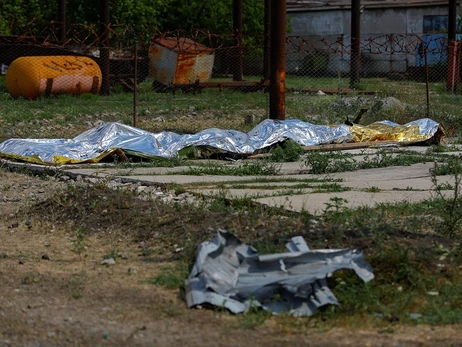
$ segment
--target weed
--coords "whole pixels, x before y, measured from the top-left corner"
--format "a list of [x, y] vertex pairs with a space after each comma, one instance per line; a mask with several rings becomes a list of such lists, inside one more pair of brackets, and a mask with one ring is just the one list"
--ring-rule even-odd
[[72, 251], [79, 256], [79, 257], [82, 262], [82, 254], [87, 248], [86, 244], [87, 240], [87, 233], [85, 229], [81, 228], [75, 228], [73, 232], [73, 238], [71, 239], [72, 247], [73, 245]]
[[433, 186], [433, 190], [436, 195], [437, 201], [441, 204], [440, 215], [443, 220], [441, 233], [453, 237], [459, 234], [462, 223], [462, 198], [461, 194], [462, 182], [462, 165], [459, 160], [451, 160], [443, 165], [445, 173], [452, 173], [454, 180], [453, 193], [451, 197], [447, 198], [443, 193], [443, 188], [447, 188], [447, 185], [442, 185], [438, 184], [437, 175], [441, 170], [441, 165], [435, 163], [431, 178]]
[[267, 161], [255, 162], [247, 161], [243, 164], [238, 166], [236, 165], [230, 165], [226, 166], [220, 165], [209, 165], [201, 167], [189, 167], [189, 169], [185, 171], [176, 172], [175, 174], [189, 175], [214, 175], [237, 176], [267, 176], [278, 175], [280, 171], [280, 165]]
[[177, 263], [174, 267], [170, 266], [162, 268], [160, 274], [153, 278], [148, 279], [147, 282], [154, 285], [159, 286], [165, 287], [169, 289], [176, 289], [181, 288], [184, 284], [184, 280], [188, 277], [187, 265], [182, 263]]
[[374, 193], [381, 192], [381, 189], [375, 186], [371, 186], [373, 187], [365, 188], [364, 191], [367, 192]]
[[290, 140], [288, 140], [278, 145], [269, 153], [271, 154], [270, 161], [275, 162], [293, 162], [297, 161], [304, 152], [303, 148], [298, 144]]

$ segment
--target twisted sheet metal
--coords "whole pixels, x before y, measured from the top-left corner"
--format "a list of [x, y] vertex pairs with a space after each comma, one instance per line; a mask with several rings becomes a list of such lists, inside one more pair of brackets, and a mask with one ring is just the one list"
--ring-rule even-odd
[[286, 245], [288, 252], [276, 254], [259, 255], [255, 249], [245, 244], [225, 230], [219, 229], [216, 237], [209, 242], [204, 242], [198, 246], [196, 261], [185, 284], [186, 301], [189, 308], [206, 303], [219, 307], [224, 307], [234, 313], [246, 312], [254, 305], [276, 313], [289, 313], [295, 316], [310, 316], [320, 307], [329, 304], [338, 304], [336, 297], [326, 284], [327, 275], [339, 269], [352, 269], [363, 281], [368, 282], [374, 278], [372, 267], [365, 261], [361, 252], [354, 249], [338, 249], [310, 250], [304, 239], [300, 236], [293, 237]]
[[375, 136], [376, 139], [391, 139], [386, 137], [392, 134], [393, 138], [399, 141], [416, 142], [431, 138], [438, 131], [439, 124], [429, 119], [422, 119], [401, 126], [388, 121], [381, 122], [371, 128], [355, 125], [351, 127], [343, 124], [335, 126], [316, 125], [298, 120], [287, 120], [283, 121], [269, 120], [263, 121], [248, 133], [232, 130], [225, 130], [214, 128], [204, 130], [194, 134], [181, 135], [171, 132], [153, 133], [126, 125], [118, 123], [106, 123], [91, 129], [71, 139], [9, 139], [0, 144], [0, 156], [36, 163], [57, 165], [77, 163], [92, 163], [97, 162], [119, 149], [131, 155], [147, 158], [171, 158], [177, 156], [179, 151], [187, 147], [208, 147], [220, 152], [227, 152], [239, 154], [251, 154], [258, 150], [289, 139], [305, 146], [352, 141], [370, 141], [371, 136], [363, 135], [369, 131], [374, 134], [382, 132], [384, 136]]

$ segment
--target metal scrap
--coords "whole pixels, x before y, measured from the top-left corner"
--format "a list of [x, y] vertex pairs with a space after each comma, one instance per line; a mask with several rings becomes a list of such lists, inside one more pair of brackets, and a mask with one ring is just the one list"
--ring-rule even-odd
[[373, 271], [369, 263], [365, 261], [361, 252], [354, 249], [341, 249], [311, 250], [301, 236], [293, 237], [286, 245], [288, 252], [277, 254], [259, 255], [255, 249], [243, 243], [237, 238], [224, 230], [218, 230], [218, 235], [209, 242], [204, 242], [198, 246], [197, 259], [185, 284], [187, 304], [189, 308], [206, 303], [225, 308], [234, 313], [246, 312], [252, 307], [259, 307], [275, 313], [288, 313], [295, 316], [308, 316], [313, 314], [317, 308], [329, 304], [338, 304], [336, 297], [327, 285], [326, 276], [339, 269], [353, 269], [363, 281], [368, 282], [374, 278]]

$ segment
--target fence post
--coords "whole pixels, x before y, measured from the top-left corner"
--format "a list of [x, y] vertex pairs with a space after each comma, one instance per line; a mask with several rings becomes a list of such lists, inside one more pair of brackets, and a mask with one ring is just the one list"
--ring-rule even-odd
[[458, 57], [460, 57], [459, 46], [456, 41], [457, 11], [457, 0], [450, 0], [448, 10], [448, 66], [447, 83], [446, 90], [452, 93], [457, 93], [457, 89], [459, 80], [459, 61]]
[[272, 0], [265, 0], [264, 21], [265, 25], [264, 30], [264, 71], [263, 76], [265, 80], [270, 80], [270, 70], [271, 72], [270, 64], [270, 60], [271, 38], [270, 39], [271, 32], [271, 6]]
[[138, 47], [136, 42], [135, 41], [134, 56], [134, 78], [133, 85], [134, 83], [133, 92], [133, 127], [136, 127], [137, 123], [137, 89], [138, 83], [137, 85], [138, 69]]
[[350, 69], [350, 88], [356, 88], [357, 84], [360, 80], [360, 54], [361, 56], [360, 47], [360, 16], [361, 0], [351, 0], [351, 46]]
[[425, 48], [424, 51], [425, 72], [426, 90], [426, 107], [427, 105], [426, 111], [426, 113], [427, 119], [430, 115], [430, 105], [429, 86], [429, 71], [427, 53], [427, 48]]
[[59, 0], [58, 5], [58, 21], [60, 22], [61, 26], [58, 33], [58, 39], [60, 44], [65, 44], [66, 38], [67, 27], [66, 20], [66, 0]]
[[100, 48], [100, 66], [102, 74], [102, 83], [100, 93], [102, 95], [109, 95], [110, 91], [110, 52], [109, 37], [110, 15], [110, 0], [100, 0], [100, 28], [99, 32]]
[[242, 16], [242, 0], [233, 0], [233, 32], [234, 42], [236, 46], [234, 50], [234, 55], [235, 59], [232, 63], [233, 71], [233, 81], [242, 81], [243, 77], [243, 71], [242, 48], [242, 29], [243, 25]]
[[285, 120], [285, 98], [286, 88], [285, 84], [286, 80], [286, 0], [272, 0], [273, 2], [271, 17], [271, 70], [270, 93], [270, 119]]

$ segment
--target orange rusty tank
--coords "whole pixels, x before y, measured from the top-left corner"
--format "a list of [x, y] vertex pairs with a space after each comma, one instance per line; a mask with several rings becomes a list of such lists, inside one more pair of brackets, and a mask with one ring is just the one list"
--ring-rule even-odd
[[29, 99], [34, 99], [38, 96], [65, 93], [77, 95], [85, 93], [98, 93], [101, 87], [102, 77], [101, 71], [97, 63], [90, 58], [81, 56], [32, 56], [28, 57], [21, 57], [13, 61], [8, 68], [6, 76], [6, 87], [11, 96], [15, 98], [21, 97]]

